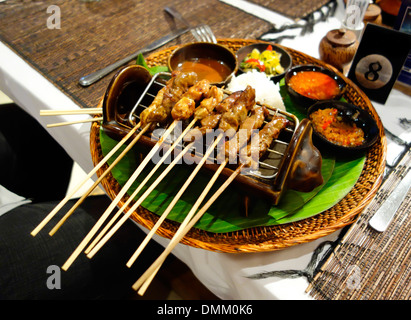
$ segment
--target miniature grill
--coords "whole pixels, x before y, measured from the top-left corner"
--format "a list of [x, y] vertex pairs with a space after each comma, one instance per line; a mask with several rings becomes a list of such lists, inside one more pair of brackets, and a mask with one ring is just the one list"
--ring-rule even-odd
[[[311, 141], [311, 125], [304, 121], [300, 122], [296, 116], [285, 111], [264, 105], [269, 113], [264, 120], [264, 124], [268, 123], [273, 116], [282, 116], [288, 120], [287, 126], [272, 143], [265, 153], [258, 161], [257, 169], [246, 168], [235, 178], [234, 183], [243, 194], [251, 194], [268, 198], [274, 205], [278, 203], [282, 194], [288, 186], [294, 170], [292, 164], [296, 163], [302, 148], [308, 144], [303, 142], [308, 139], [312, 148]], [[136, 84], [124, 84], [114, 106], [109, 107], [106, 105], [102, 108], [105, 112], [102, 128], [112, 137], [117, 139], [129, 129], [137, 125], [140, 121], [140, 113], [151, 104], [160, 89], [164, 87], [171, 74], [167, 72], [162, 72], [154, 75], [144, 87], [140, 87], [136, 99]], [[155, 145], [169, 125], [157, 124], [150, 134], [145, 134], [140, 138], [138, 145], [148, 150]], [[201, 143], [195, 143], [184, 157], [189, 156], [191, 163], [204, 157], [204, 151], [208, 149], [213, 139], [201, 139]], [[208, 157], [203, 166], [206, 171], [213, 173], [217, 170], [219, 163], [217, 156], [220, 145], [216, 146], [214, 151]], [[163, 142], [163, 150], [170, 147], [174, 143], [175, 139], [184, 129], [186, 123], [182, 122], [181, 128], [175, 129]], [[238, 165], [229, 163], [223, 170], [221, 174], [222, 177], [229, 177]], [[189, 143], [183, 140], [176, 145], [175, 152], [183, 150]], [[323, 182], [321, 177], [317, 182], [311, 189]], [[231, 94], [228, 90], [223, 90], [225, 97]], [[135, 99], [136, 103], [129, 103]], [[134, 92], [131, 98], [130, 91]], [[322, 171], [316, 167], [316, 171]], [[297, 183], [291, 183], [295, 187]], [[261, 105], [258, 101], [256, 105]]]

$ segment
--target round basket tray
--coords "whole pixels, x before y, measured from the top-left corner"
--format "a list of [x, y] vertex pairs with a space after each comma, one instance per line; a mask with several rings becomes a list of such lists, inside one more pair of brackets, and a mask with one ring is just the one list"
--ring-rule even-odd
[[[272, 251], [315, 240], [338, 230], [352, 223], [363, 209], [372, 199], [381, 183], [385, 167], [386, 151], [386, 140], [381, 120], [367, 97], [355, 84], [333, 68], [321, 61], [295, 50], [285, 47], [293, 59], [293, 65], [306, 64], [316, 64], [331, 68], [344, 78], [347, 83], [347, 89], [344, 95], [346, 100], [366, 110], [374, 117], [380, 130], [379, 140], [367, 152], [364, 167], [358, 180], [350, 192], [340, 201], [331, 208], [310, 218], [291, 223], [266, 227], [255, 227], [227, 233], [212, 233], [194, 228], [188, 232], [181, 242], [187, 245], [208, 250], [233, 253], [246, 252], [255, 252]], [[91, 128], [90, 145], [94, 166], [103, 159], [99, 136], [100, 126], [99, 122], [94, 122]], [[160, 217], [140, 206], [136, 212], [132, 213], [131, 219], [150, 230]], [[167, 59], [176, 47], [172, 47], [155, 53], [146, 58], [147, 65], [150, 67], [158, 65], [166, 65]], [[110, 172], [101, 182], [103, 187], [111, 199], [115, 198], [121, 188]], [[160, 236], [172, 239], [180, 224], [166, 219], [157, 231]], [[243, 46], [259, 42], [255, 40], [233, 39], [219, 39], [218, 42], [230, 48], [235, 52]], [[109, 167], [105, 164], [96, 174], [100, 175]], [[127, 200], [127, 195], [119, 202], [118, 206], [122, 206]], [[128, 208], [134, 204], [132, 200]]]

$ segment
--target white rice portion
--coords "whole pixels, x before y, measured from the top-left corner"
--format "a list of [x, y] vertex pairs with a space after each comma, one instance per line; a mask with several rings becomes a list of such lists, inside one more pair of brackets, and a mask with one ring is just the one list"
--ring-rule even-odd
[[238, 76], [233, 76], [226, 89], [231, 92], [233, 92], [245, 89], [248, 84], [255, 89], [256, 97], [256, 101], [261, 104], [265, 104], [272, 107], [285, 111], [285, 107], [282, 98], [280, 94], [280, 88], [278, 83], [276, 84], [272, 81], [263, 73], [257, 71], [257, 70], [253, 70], [242, 74]]

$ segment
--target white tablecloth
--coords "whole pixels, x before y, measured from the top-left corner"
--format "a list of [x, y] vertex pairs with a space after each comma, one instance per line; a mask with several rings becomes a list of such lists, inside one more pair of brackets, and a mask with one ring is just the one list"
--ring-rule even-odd
[[[240, 254], [216, 253], [179, 244], [172, 253], [187, 265], [202, 283], [221, 299], [311, 299], [305, 292], [308, 285], [307, 278], [303, 276], [283, 277], [280, 273], [264, 279], [250, 279], [248, 276], [264, 272], [291, 270], [304, 270], [308, 265], [316, 248], [325, 241], [333, 241], [337, 239], [339, 232], [312, 242], [273, 252]], [[75, 103], [2, 43], [0, 43], [0, 89], [15, 102], [33, 116], [44, 126], [51, 123], [87, 118], [88, 115], [72, 117], [39, 117], [39, 110], [75, 109], [79, 108]], [[63, 146], [68, 153], [86, 172], [91, 172], [92, 166], [89, 145], [89, 133], [90, 123], [73, 125], [47, 129], [59, 144]], [[383, 123], [389, 127], [390, 131], [409, 141], [409, 131], [398, 125], [398, 117], [411, 119], [410, 110], [410, 97], [394, 89], [385, 105], [374, 104], [382, 119]], [[321, 39], [329, 30], [340, 27], [340, 14], [316, 25], [313, 33], [291, 40], [285, 40], [282, 44], [318, 58], [318, 46]], [[389, 152], [389, 156], [395, 158], [395, 154], [403, 147], [390, 143], [389, 148], [396, 151]], [[156, 236], [155, 240], [166, 246], [169, 240]], [[330, 246], [325, 246], [322, 253]]]

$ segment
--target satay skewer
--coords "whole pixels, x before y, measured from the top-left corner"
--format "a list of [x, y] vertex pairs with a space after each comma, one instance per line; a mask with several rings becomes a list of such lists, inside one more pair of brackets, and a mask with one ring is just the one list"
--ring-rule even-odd
[[[185, 129], [181, 134], [173, 143], [171, 146], [158, 162], [157, 162], [155, 166], [139, 185], [129, 198], [117, 212], [115, 215], [99, 234], [93, 241], [85, 251], [87, 255], [92, 249], [104, 235], [111, 226], [118, 218], [125, 209], [137, 195], [146, 184], [149, 180], [168, 157], [171, 153], [181, 141], [187, 133], [197, 121], [197, 119], [193, 119], [193, 120]], [[188, 148], [191, 148], [193, 144], [189, 144]]]
[[[123, 219], [117, 222], [113, 231], [99, 242], [101, 238], [107, 231], [112, 224], [117, 220], [120, 215], [139, 192], [149, 179], [168, 156], [178, 143], [184, 138], [191, 127], [198, 121], [200, 116], [195, 116], [193, 120], [171, 147], [141, 184], [133, 193], [122, 207], [100, 233], [93, 242], [86, 250], [85, 252], [89, 258], [92, 258], [95, 254], [108, 240], [114, 233], [127, 219]], [[175, 119], [184, 120], [190, 117], [193, 113], [197, 112], [196, 114], [208, 112], [208, 113], [222, 100], [222, 95], [217, 87], [212, 87], [209, 92], [214, 92], [207, 98], [205, 100], [212, 103], [207, 105], [206, 109], [202, 103], [197, 109], [194, 109], [194, 98], [191, 94], [192, 99], [185, 96], [177, 102], [172, 111], [172, 115]], [[128, 216], [142, 203], [149, 194], [146, 192], [137, 201], [130, 210]], [[196, 100], [199, 100], [206, 90], [202, 87], [200, 95], [196, 94]], [[208, 82], [199, 82], [199, 87], [208, 86]], [[162, 181], [158, 177], [154, 183], [156, 185]], [[188, 147], [190, 148], [194, 143], [193, 141]], [[217, 144], [222, 137], [220, 137], [216, 143]], [[149, 188], [153, 191], [153, 185]], [[95, 244], [99, 243], [98, 246]], [[172, 167], [167, 168], [171, 169]]]
[[50, 124], [47, 124], [46, 128], [51, 128], [63, 126], [68, 125], [70, 125], [84, 123], [99, 121], [103, 121], [103, 117], [94, 117], [92, 118], [87, 119], [72, 121], [62, 122]]
[[48, 116], [67, 115], [72, 115], [87, 114], [91, 115], [102, 114], [102, 112], [103, 112], [101, 107], [96, 107], [98, 108], [90, 108], [67, 110], [40, 110], [40, 116]]
[[[255, 106], [255, 91], [250, 87], [248, 87], [239, 94], [233, 94], [233, 99], [230, 105], [225, 105], [225, 111], [221, 118], [222, 120], [219, 125], [219, 130], [226, 134], [231, 138], [228, 142], [233, 141], [233, 144], [239, 148], [241, 142], [237, 134], [239, 126], [241, 130], [246, 131], [247, 141], [251, 136], [252, 130], [257, 129], [263, 124], [265, 115], [267, 115], [265, 108], [258, 107], [254, 111], [252, 116], [247, 117], [247, 113]], [[180, 241], [179, 233], [185, 228], [203, 201], [230, 159], [229, 155], [227, 154], [225, 146], [223, 146], [221, 154], [223, 161], [189, 212], [173, 238], [179, 238]], [[137, 290], [140, 286], [144, 286], [140, 289], [139, 294], [144, 293], [146, 289], [158, 271], [169, 252], [167, 252], [161, 257], [154, 264], [137, 282], [133, 288]], [[128, 262], [128, 267], [132, 264], [141, 250], [139, 248]], [[231, 178], [233, 179], [239, 174], [237, 173]], [[238, 172], [242, 171], [239, 168]]]
[[[152, 237], [157, 230], [165, 219], [188, 186], [191, 182], [196, 173], [194, 171], [191, 176], [187, 180], [183, 186], [179, 191], [165, 211], [161, 215], [159, 219], [135, 252], [126, 264], [129, 268], [133, 264]], [[247, 141], [251, 136], [252, 130], [257, 129], [263, 124], [264, 117], [267, 113], [264, 107], [259, 107], [253, 110], [252, 115], [242, 122], [240, 129], [237, 133], [242, 130], [247, 132]], [[227, 154], [224, 143], [222, 151], [226, 156], [221, 159], [225, 159], [221, 164], [217, 170], [217, 172], [221, 172], [224, 168], [228, 162], [230, 158]], [[189, 216], [193, 209], [195, 211], [201, 203], [202, 199], [206, 196], [207, 192], [204, 192], [194, 205], [192, 209], [189, 214]], [[237, 149], [241, 147], [240, 143], [245, 141], [241, 141], [236, 134], [233, 138], [235, 140], [233, 145], [238, 145]], [[222, 136], [221, 135], [216, 139], [217, 143], [221, 140]], [[211, 179], [213, 180], [217, 178], [219, 174], [217, 174]], [[228, 143], [233, 140], [230, 140], [225, 143]]]
[[[101, 160], [89, 173], [77, 186], [73, 188], [72, 192], [69, 193], [42, 221], [31, 233], [32, 236], [36, 236], [44, 227], [59, 211], [73, 196], [85, 183], [91, 179], [94, 174], [117, 152], [124, 143], [140, 128], [140, 123], [132, 128], [126, 136]], [[142, 131], [146, 130], [145, 127]]]
[[162, 136], [140, 164], [129, 179], [109, 206], [105, 211], [97, 222], [86, 236], [67, 260], [62, 267], [63, 270], [66, 271], [80, 254], [95, 235], [99, 229], [107, 219], [113, 210], [143, 170], [152, 157], [158, 150], [163, 142], [170, 134], [177, 124], [177, 121], [173, 121], [167, 129]]
[[106, 176], [130, 150], [138, 141], [141, 137], [148, 129], [150, 125], [146, 125], [146, 127], [138, 133], [138, 134], [127, 146], [120, 154], [112, 163], [97, 179], [92, 185], [76, 202], [72, 207], [60, 220], [55, 226], [49, 233], [50, 236], [53, 236], [64, 223], [73, 213], [84, 201]]
[[[246, 156], [249, 158], [242, 158], [243, 162], [238, 167], [193, 218], [193, 216], [197, 208], [195, 207], [190, 211], [165, 250], [159, 257], [140, 278], [133, 286], [133, 289], [138, 290], [139, 295], [143, 295], [145, 291], [158, 271], [168, 255], [180, 241], [201, 217], [241, 171], [245, 165], [249, 166], [253, 166], [252, 152], [258, 151], [258, 159], [264, 154], [274, 138], [276, 138], [282, 129], [284, 129], [288, 121], [281, 117], [273, 117], [273, 119], [260, 130], [259, 134], [253, 137], [250, 143], [240, 149], [240, 155]], [[213, 182], [210, 181], [205, 189], [199, 199], [204, 199], [209, 190], [212, 186]], [[225, 165], [224, 162], [220, 166], [220, 168]], [[228, 158], [226, 155], [226, 162]]]
[[[97, 222], [63, 265], [62, 269], [66, 271], [84, 249], [104, 223], [108, 218], [112, 211], [116, 206], [143, 170], [152, 157], [159, 149], [166, 138], [171, 134], [178, 122], [179, 121], [173, 121], [152, 149], [138, 167], [100, 218]], [[151, 127], [154, 122], [163, 121], [167, 119], [171, 110], [170, 108], [173, 104], [171, 92], [177, 88], [177, 82], [182, 83], [178, 77], [180, 76], [186, 80], [186, 84], [195, 79], [196, 75], [191, 75], [180, 73], [168, 81], [165, 87], [160, 90], [149, 107], [140, 114], [140, 124], [145, 127]], [[144, 118], [141, 116], [144, 112]]]

